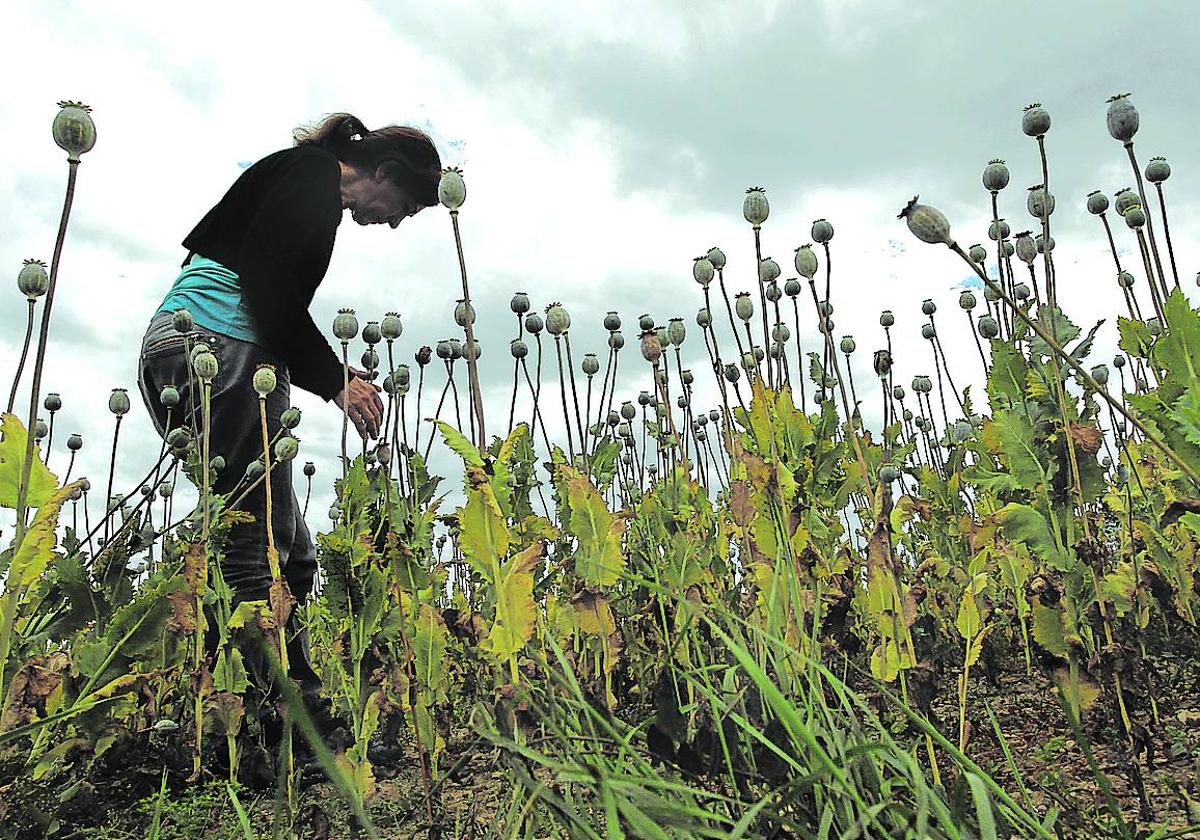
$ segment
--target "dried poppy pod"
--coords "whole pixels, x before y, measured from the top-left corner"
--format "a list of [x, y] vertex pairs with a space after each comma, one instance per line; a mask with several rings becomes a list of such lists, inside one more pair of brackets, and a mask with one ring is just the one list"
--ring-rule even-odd
[[382, 331], [379, 322], [375, 321], [368, 321], [363, 328], [362, 333], [363, 341], [369, 344], [378, 344], [382, 339]]
[[953, 245], [953, 240], [950, 236], [950, 228], [947, 218], [938, 210], [930, 206], [917, 203], [919, 196], [914, 196], [897, 217], [905, 219], [909, 230], [921, 241], [931, 244], [940, 244]]
[[693, 279], [703, 288], [707, 288], [711, 282], [715, 275], [715, 268], [710, 259], [706, 256], [702, 256], [694, 259], [693, 266]]
[[1015, 249], [1017, 257], [1029, 265], [1037, 258], [1037, 247], [1030, 231], [1024, 231], [1016, 235], [1015, 242]]
[[1124, 215], [1125, 222], [1130, 229], [1141, 229], [1146, 223], [1147, 219], [1144, 209], [1139, 205], [1134, 205], [1128, 209]]
[[795, 298], [802, 292], [802, 285], [798, 278], [792, 278], [786, 279], [783, 289], [785, 294], [790, 298]]
[[130, 410], [130, 401], [126, 389], [120, 388], [114, 388], [111, 393], [108, 402], [108, 407], [111, 413], [120, 418]]
[[276, 389], [277, 383], [277, 378], [273, 365], [263, 364], [257, 366], [252, 378], [252, 384], [253, 388], [258, 395], [260, 399], [264, 399], [268, 396]]
[[581, 368], [584, 374], [590, 377], [598, 373], [600, 367], [596, 354], [586, 353], [581, 363]]
[[1139, 194], [1127, 187], [1117, 191], [1114, 197], [1114, 207], [1119, 215], [1124, 216], [1127, 210], [1134, 206], [1140, 206], [1141, 202]]
[[973, 262], [977, 264], [983, 264], [986, 260], [988, 255], [986, 248], [980, 244], [975, 244], [969, 247], [968, 255]]
[[1109, 206], [1109, 201], [1106, 195], [1101, 191], [1097, 190], [1088, 194], [1086, 200], [1086, 206], [1089, 213], [1096, 215], [1102, 214], [1108, 210]]
[[765, 191], [762, 187], [751, 187], [746, 190], [746, 196], [743, 203], [743, 214], [745, 219], [756, 228], [760, 227], [767, 219], [769, 215], [769, 203], [766, 196]]
[[1164, 157], [1157, 156], [1150, 159], [1146, 166], [1145, 173], [1146, 179], [1152, 183], [1158, 184], [1168, 179], [1171, 173], [1170, 165]]
[[815, 275], [818, 269], [818, 259], [810, 244], [804, 244], [795, 250], [794, 265], [798, 273], [807, 279], [812, 279]]
[[882, 378], [887, 376], [890, 372], [892, 364], [891, 353], [885, 349], [881, 349], [874, 352], [873, 357], [873, 368], [877, 376]]
[[988, 232], [989, 238], [993, 241], [1003, 240], [1008, 238], [1011, 233], [1011, 228], [1003, 218], [999, 218], [990, 223]]
[[531, 334], [536, 336], [541, 333], [544, 328], [544, 322], [541, 316], [536, 312], [530, 312], [525, 318], [525, 329]]
[[999, 327], [998, 323], [994, 317], [990, 315], [986, 315], [979, 318], [977, 325], [980, 335], [984, 338], [989, 340], [996, 337], [999, 333]]
[[456, 324], [460, 327], [464, 327], [469, 323], [473, 325], [476, 317], [473, 305], [469, 304], [463, 299], [457, 299], [454, 313], [454, 319]]
[[603, 320], [603, 327], [610, 332], [615, 332], [621, 328], [622, 322], [618, 312], [609, 310], [606, 314]]
[[960, 308], [967, 312], [971, 310], [977, 305], [977, 299], [971, 290], [963, 290], [960, 294], [958, 302]]
[[19, 290], [31, 301], [38, 298], [46, 293], [49, 283], [49, 279], [46, 269], [46, 264], [40, 260], [34, 259], [25, 259], [21, 270], [18, 274], [17, 282]]
[[996, 193], [1003, 189], [1008, 185], [1010, 178], [1009, 170], [1003, 159], [992, 159], [982, 173], [982, 184], [989, 192]]
[[662, 347], [657, 334], [654, 330], [647, 330], [640, 335], [640, 348], [644, 359], [653, 365], [657, 365], [662, 353]]
[[71, 433], [67, 439], [67, 446], [70, 451], [75, 452], [79, 451], [83, 445], [83, 439], [81, 435], [77, 433]]
[[339, 309], [333, 323], [333, 333], [343, 344], [355, 338], [359, 330], [358, 322], [353, 309], [347, 308]]
[[1112, 96], [1107, 100], [1108, 106], [1106, 114], [1106, 122], [1109, 133], [1115, 139], [1124, 143], [1131, 142], [1139, 127], [1139, 115], [1136, 108], [1129, 99], [1130, 93], [1125, 93]]
[[921, 310], [924, 315], [929, 316], [935, 314], [937, 308], [932, 299], [925, 299], [922, 303]]
[[280, 425], [286, 429], [295, 429], [300, 423], [302, 418], [302, 414], [300, 409], [291, 405], [280, 414]]
[[1038, 103], [1033, 103], [1024, 108], [1021, 125], [1023, 133], [1030, 137], [1036, 138], [1044, 136], [1051, 127], [1051, 119], [1049, 113]]
[[1042, 220], [1048, 219], [1055, 209], [1055, 200], [1053, 195], [1047, 192], [1042, 184], [1038, 184], [1029, 188], [1027, 199], [1027, 210], [1033, 217]]
[[81, 155], [91, 150], [94, 146], [96, 138], [96, 129], [90, 114], [90, 107], [82, 103], [70, 101], [62, 101], [58, 103], [60, 110], [52, 122], [52, 135], [56, 144], [68, 153], [68, 161], [78, 162]]
[[826, 244], [833, 238], [834, 232], [833, 225], [823, 218], [813, 221], [811, 228], [810, 235], [814, 242], [821, 244]]
[[390, 311], [385, 314], [385, 316], [380, 324], [380, 333], [383, 339], [392, 341], [400, 338], [403, 332], [403, 324], [398, 313]]
[[510, 343], [510, 354], [515, 359], [522, 359], [527, 357], [528, 353], [528, 346], [523, 340], [517, 339], [513, 339]]
[[839, 347], [842, 353], [848, 355], [853, 353], [856, 348], [856, 343], [852, 336], [846, 335], [840, 340]]
[[439, 202], [445, 207], [453, 212], [458, 210], [466, 200], [466, 189], [461, 169], [454, 167], [449, 167], [442, 170], [437, 192]]
[[608, 338], [608, 346], [615, 351], [623, 349], [625, 342], [623, 335], [620, 331], [613, 331]]
[[420, 347], [414, 354], [414, 360], [418, 365], [419, 367], [423, 367], [429, 363], [433, 354], [432, 349], [426, 345]]
[[1044, 238], [1042, 234], [1036, 234], [1035, 240], [1038, 253], [1053, 252], [1055, 245], [1054, 237]]
[[569, 329], [571, 322], [569, 315], [561, 303], [553, 302], [546, 308], [546, 329], [553, 336], [558, 336], [564, 333]]
[[754, 311], [754, 307], [748, 292], [740, 292], [735, 295], [735, 311], [738, 317], [746, 323], [753, 317]]
[[890, 310], [883, 310], [880, 315], [879, 321], [880, 325], [886, 329], [894, 325], [895, 321], [893, 312]]
[[759, 268], [759, 277], [760, 283], [770, 283], [777, 279], [781, 273], [780, 265], [771, 257], [764, 257], [760, 263]]
[[174, 329], [180, 333], [187, 333], [192, 331], [195, 327], [194, 317], [189, 309], [183, 308], [173, 311], [172, 321]]

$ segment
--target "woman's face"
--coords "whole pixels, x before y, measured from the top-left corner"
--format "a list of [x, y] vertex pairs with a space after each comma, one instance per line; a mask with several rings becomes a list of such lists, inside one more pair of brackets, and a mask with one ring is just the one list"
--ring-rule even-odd
[[418, 212], [423, 206], [414, 199], [405, 188], [386, 178], [381, 168], [372, 176], [358, 178], [346, 191], [348, 200], [347, 206], [355, 222], [361, 225], [380, 224], [387, 224], [394, 229], [406, 218]]

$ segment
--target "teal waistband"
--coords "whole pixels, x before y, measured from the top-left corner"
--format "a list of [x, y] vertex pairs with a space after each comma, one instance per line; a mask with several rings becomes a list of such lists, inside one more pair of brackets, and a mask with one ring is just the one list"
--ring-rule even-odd
[[237, 274], [219, 263], [198, 254], [193, 254], [187, 265], [181, 271], [155, 314], [187, 308], [192, 314], [197, 325], [216, 333], [256, 344], [261, 344], [254, 320], [243, 298]]

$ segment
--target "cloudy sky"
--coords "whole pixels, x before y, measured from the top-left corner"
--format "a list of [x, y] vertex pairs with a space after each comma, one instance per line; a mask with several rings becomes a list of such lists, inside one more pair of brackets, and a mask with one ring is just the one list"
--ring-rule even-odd
[[[1060, 299], [1078, 324], [1108, 317], [1100, 347], [1111, 358], [1120, 299], [1102, 230], [1082, 202], [1093, 188], [1112, 193], [1133, 181], [1124, 150], [1104, 130], [1105, 99], [1130, 90], [1143, 117], [1136, 148], [1141, 162], [1165, 154], [1174, 168], [1166, 189], [1179, 274], [1192, 295], [1198, 260], [1197, 60], [1191, 39], [1200, 17], [1193, 2], [1010, 2], [1003, 5], [919, 0], [839, 0], [564, 4], [547, 0], [503, 3], [206, 2], [197, 10], [165, 2], [6, 2], [0, 9], [1, 73], [0, 261], [11, 277], [0, 297], [0, 382], [7, 393], [23, 336], [25, 305], [14, 284], [23, 257], [50, 258], [68, 167], [48, 132], [60, 98], [91, 104], [100, 137], [80, 168], [77, 198], [61, 267], [45, 387], [64, 394], [51, 466], [63, 467], [65, 433], [83, 431], [86, 442], [77, 474], [104, 477], [111, 426], [105, 403], [111, 387], [128, 387], [136, 405], [123, 426], [118, 485], [135, 483], [159, 445], [136, 393], [136, 355], [141, 336], [184, 256], [179, 241], [249, 163], [290, 144], [292, 128], [337, 110], [351, 111], [369, 127], [408, 122], [430, 131], [447, 163], [464, 167], [469, 197], [460, 217], [484, 355], [481, 363], [491, 430], [506, 424], [511, 378], [509, 297], [520, 288], [540, 307], [559, 299], [570, 309], [575, 353], [604, 350], [603, 312], [619, 310], [629, 341], [618, 398], [648, 387], [649, 375], [636, 350], [636, 316], [684, 317], [691, 329], [683, 360], [697, 372], [697, 405], [713, 406], [716, 393], [693, 319], [702, 300], [691, 278], [691, 259], [717, 243], [727, 252], [730, 291], [754, 288], [754, 240], [740, 208], [746, 186], [766, 186], [773, 210], [763, 230], [764, 250], [792, 276], [791, 255], [820, 216], [833, 222], [833, 300], [838, 333], [856, 336], [855, 375], [870, 418], [879, 397], [870, 377], [870, 352], [883, 343], [877, 313], [894, 309], [898, 382], [932, 370], [928, 344], [919, 338], [922, 299], [938, 302], [940, 333], [959, 385], [981, 378], [979, 359], [955, 300], [966, 273], [952, 253], [912, 241], [895, 214], [914, 193], [945, 210], [962, 244], [984, 240], [990, 211], [979, 173], [991, 157], [1006, 157], [1014, 175], [1000, 206], [1016, 231], [1034, 226], [1024, 208], [1026, 187], [1040, 181], [1036, 144], [1019, 131], [1022, 106], [1040, 100], [1053, 115], [1049, 152]], [[326, 328], [338, 306], [353, 306], [364, 321], [396, 308], [404, 318], [403, 356], [456, 332], [450, 314], [460, 291], [450, 220], [433, 207], [395, 230], [344, 225], [312, 314]], [[321, 525], [337, 451], [338, 411], [305, 393], [294, 394], [303, 412], [301, 458], [319, 466], [311, 524]], [[804, 348], [816, 350], [811, 307], [801, 309]], [[1116, 234], [1129, 264], [1132, 241], [1121, 225]], [[430, 366], [432, 394], [444, 381]]]

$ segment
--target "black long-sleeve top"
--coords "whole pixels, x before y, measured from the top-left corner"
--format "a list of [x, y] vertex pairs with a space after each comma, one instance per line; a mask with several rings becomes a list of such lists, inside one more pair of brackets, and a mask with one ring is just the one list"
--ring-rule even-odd
[[343, 367], [307, 310], [327, 270], [342, 212], [339, 163], [334, 153], [318, 146], [306, 144], [272, 153], [246, 169], [224, 195], [182, 242], [184, 248], [225, 265], [238, 275], [242, 293], [261, 337], [288, 368], [292, 383], [329, 401], [343, 389]]

